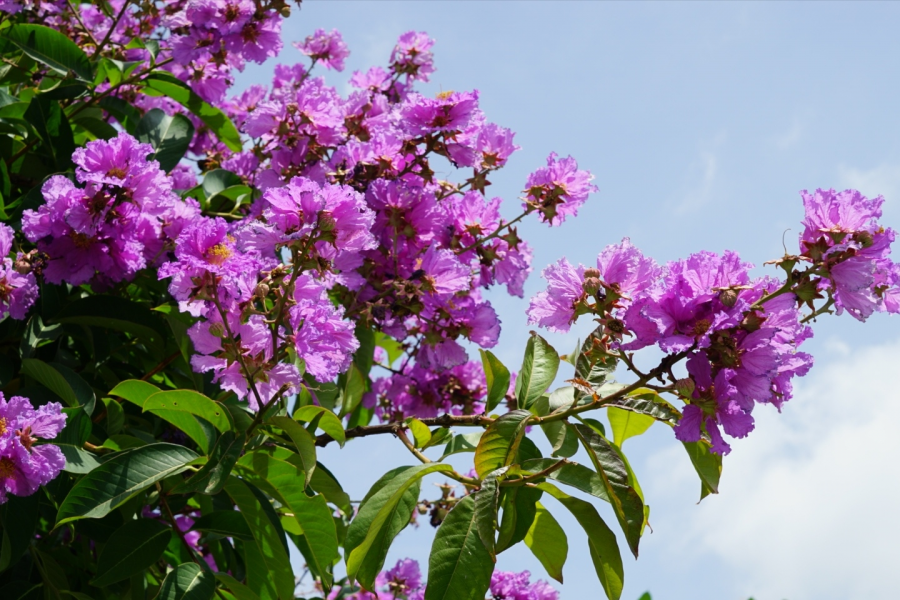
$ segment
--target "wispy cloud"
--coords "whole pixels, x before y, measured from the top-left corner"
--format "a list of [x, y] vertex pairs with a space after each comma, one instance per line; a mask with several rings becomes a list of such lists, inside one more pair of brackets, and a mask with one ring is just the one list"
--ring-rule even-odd
[[725, 140], [725, 132], [721, 131], [712, 139], [704, 142], [698, 156], [694, 160], [688, 168], [688, 187], [675, 209], [676, 213], [681, 214], [694, 211], [704, 206], [711, 200], [719, 171], [719, 151]]
[[[896, 598], [896, 542], [900, 535], [900, 513], [894, 509], [900, 501], [900, 436], [896, 435], [896, 417], [900, 403], [900, 391], [886, 380], [900, 359], [900, 344], [870, 348], [833, 364], [816, 366], [782, 414], [760, 407], [756, 410], [757, 428], [748, 439], [734, 444], [736, 450], [726, 459], [721, 494], [666, 518], [679, 520], [687, 531], [681, 543], [691, 550], [676, 549], [686, 562], [707, 563], [712, 557], [730, 567], [722, 576], [734, 583], [734, 593], [766, 600], [892, 600]], [[696, 486], [696, 477], [685, 463], [678, 473], [672, 473], [673, 456], [661, 456], [654, 463], [668, 484]]]

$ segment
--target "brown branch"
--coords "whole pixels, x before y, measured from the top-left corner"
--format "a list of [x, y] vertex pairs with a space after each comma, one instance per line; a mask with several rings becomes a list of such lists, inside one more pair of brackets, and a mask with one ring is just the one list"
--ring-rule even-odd
[[[451, 427], [456, 426], [487, 426], [495, 420], [483, 415], [467, 415], [459, 416], [446, 414], [439, 417], [418, 419], [427, 426]], [[394, 434], [403, 423], [391, 422], [378, 425], [366, 426], [359, 426], [346, 430], [345, 434], [347, 439], [382, 434]], [[335, 440], [329, 434], [323, 433], [316, 437], [316, 445], [322, 447], [326, 446]]]

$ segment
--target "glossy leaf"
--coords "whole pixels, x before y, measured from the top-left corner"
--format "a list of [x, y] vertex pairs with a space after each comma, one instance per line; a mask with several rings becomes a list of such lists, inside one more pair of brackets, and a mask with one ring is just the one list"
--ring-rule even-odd
[[620, 600], [624, 582], [624, 571], [620, 553], [615, 535], [606, 524], [592, 505], [582, 500], [569, 496], [551, 484], [541, 483], [538, 487], [555, 498], [569, 510], [587, 534], [590, 554], [599, 580], [609, 600]]
[[335, 414], [320, 406], [311, 405], [301, 407], [294, 412], [293, 419], [308, 422], [315, 422], [317, 427], [329, 435], [342, 446], [346, 442], [346, 437], [343, 426], [340, 420]]
[[431, 441], [431, 430], [422, 422], [415, 418], [407, 418], [405, 422], [413, 436], [413, 440], [415, 448], [423, 448]]
[[46, 65], [55, 71], [63, 75], [73, 74], [83, 81], [88, 82], [92, 81], [93, 75], [90, 62], [84, 51], [74, 42], [65, 35], [58, 31], [41, 25], [29, 24], [15, 24], [5, 32], [5, 37], [14, 43], [24, 52], [33, 59]]
[[555, 379], [560, 361], [559, 356], [555, 349], [540, 336], [536, 334], [532, 334], [527, 343], [522, 365], [516, 380], [515, 394], [519, 408], [526, 409], [545, 392]]
[[211, 495], [217, 494], [221, 490], [239, 457], [243, 450], [245, 439], [243, 435], [236, 436], [233, 431], [227, 431], [219, 437], [209, 455], [209, 459], [203, 467], [177, 488], [178, 493], [191, 492], [197, 492], [202, 494]]
[[637, 436], [646, 432], [654, 423], [655, 419], [648, 415], [616, 408], [610, 407], [607, 412], [607, 416], [609, 420], [613, 433], [615, 443], [621, 447], [623, 442], [631, 437]]
[[126, 380], [115, 386], [108, 394], [122, 398], [142, 408], [147, 398], [160, 391], [159, 388], [147, 382], [140, 380]]
[[474, 466], [480, 478], [495, 470], [512, 464], [515, 460], [528, 419], [532, 416], [530, 411], [520, 409], [503, 415], [489, 425], [479, 441], [474, 458]]
[[536, 506], [536, 515], [524, 539], [526, 545], [545, 568], [549, 576], [563, 584], [563, 575], [562, 570], [567, 558], [568, 544], [565, 532], [556, 520], [545, 507], [538, 502]]
[[702, 500], [708, 495], [718, 493], [718, 487], [722, 469], [722, 456], [711, 451], [709, 443], [704, 440], [696, 442], [684, 442], [683, 444], [698, 475], [701, 481], [701, 493], [700, 500]]
[[454, 454], [465, 452], [475, 452], [479, 442], [484, 432], [478, 430], [478, 432], [466, 434], [456, 434], [448, 441], [440, 460]]
[[157, 481], [185, 470], [189, 462], [197, 458], [197, 454], [182, 446], [165, 443], [156, 443], [119, 453], [86, 475], [76, 483], [59, 508], [56, 526], [82, 518], [98, 518], [102, 517]]
[[195, 521], [191, 529], [216, 534], [225, 537], [231, 537], [245, 541], [254, 539], [246, 520], [241, 513], [231, 510], [219, 510], [204, 515]]
[[168, 574], [163, 581], [158, 595], [155, 600], [212, 600], [215, 594], [215, 576], [207, 569], [203, 569], [194, 562], [179, 565]]
[[338, 545], [335, 525], [324, 497], [320, 494], [312, 497], [306, 495], [304, 473], [300, 467], [274, 458], [271, 454], [263, 452], [253, 452], [242, 458], [240, 464], [246, 468], [243, 472], [245, 478], [264, 489], [289, 509], [307, 541], [311, 561], [309, 566], [323, 581], [326, 589], [330, 588], [331, 581], [330, 567], [338, 556]]
[[159, 392], [148, 397], [144, 402], [143, 412], [173, 411], [184, 412], [203, 418], [214, 426], [221, 432], [232, 431], [234, 427], [230, 413], [219, 403], [214, 401], [200, 393], [192, 390], [173, 390]]
[[99, 556], [97, 564], [97, 574], [91, 583], [98, 587], [103, 587], [128, 578], [134, 574], [142, 572], [156, 562], [160, 557], [172, 538], [173, 530], [162, 522], [152, 519], [141, 518], [127, 522], [113, 534], [104, 546]]
[[35, 380], [58, 396], [69, 406], [76, 407], [92, 405], [95, 399], [92, 389], [79, 377], [64, 367], [60, 368], [56, 365], [52, 365], [36, 359], [23, 359], [22, 364], [22, 372]]
[[398, 508], [408, 489], [427, 474], [444, 471], [453, 471], [451, 466], [439, 463], [429, 463], [407, 468], [399, 472], [361, 506], [356, 520], [360, 520], [360, 527], [366, 531], [365, 538], [355, 547], [350, 546], [356, 538], [352, 540], [349, 531], [345, 549], [348, 575], [353, 579], [357, 579], [366, 589], [372, 589], [377, 575], [383, 566], [391, 542], [398, 532], [395, 521], [398, 512]]
[[294, 420], [284, 416], [278, 416], [268, 420], [271, 424], [283, 430], [289, 437], [297, 450], [298, 455], [302, 463], [302, 467], [305, 473], [305, 479], [307, 486], [311, 482], [316, 463], [315, 438], [304, 428]]
[[640, 538], [643, 528], [645, 516], [643, 501], [629, 480], [629, 469], [616, 449], [603, 435], [584, 425], [578, 424], [573, 426], [592, 462], [596, 471], [602, 479], [617, 518], [632, 552], [637, 557]]
[[250, 588], [236, 580], [234, 577], [225, 573], [216, 573], [216, 578], [224, 588], [228, 590], [237, 600], [259, 600], [259, 596], [254, 593]]
[[140, 141], [151, 145], [155, 151], [153, 158], [158, 162], [161, 169], [167, 172], [171, 171], [180, 161], [187, 151], [194, 135], [194, 126], [188, 118], [180, 114], [169, 116], [164, 111], [154, 108], [145, 113], [137, 127], [137, 136]]
[[260, 500], [246, 483], [231, 476], [225, 486], [225, 490], [235, 503], [248, 524], [253, 540], [244, 543], [250, 563], [247, 567], [248, 586], [264, 600], [288, 599], [293, 598], [294, 580], [287, 551], [277, 528], [277, 520], [273, 522]]
[[66, 465], [63, 470], [66, 472], [76, 474], [86, 474], [101, 465], [93, 455], [79, 447], [71, 444], [61, 443], [55, 443], [61, 450], [66, 460]]
[[465, 496], [453, 508], [440, 526], [435, 536], [429, 560], [428, 580], [423, 600], [483, 600], [489, 588], [494, 565], [491, 555], [479, 537], [476, 524], [474, 502], [472, 496]]
[[486, 412], [489, 413], [495, 409], [500, 402], [504, 400], [508, 391], [510, 382], [510, 372], [494, 354], [487, 350], [480, 349], [483, 369], [485, 374], [487, 387], [487, 394], [485, 399], [486, 407]]
[[523, 541], [536, 515], [536, 504], [543, 494], [541, 490], [531, 487], [510, 487], [501, 489], [501, 501], [502, 517], [500, 521], [496, 547], [496, 554], [502, 552], [506, 549]]
[[166, 96], [179, 103], [195, 115], [232, 151], [239, 152], [242, 148], [240, 136], [235, 126], [224, 112], [206, 102], [185, 84], [167, 72], [155, 71], [146, 78], [144, 92], [149, 95]]
[[676, 425], [681, 416], [679, 411], [654, 391], [646, 388], [638, 388], [625, 397], [617, 399], [606, 405], [621, 410], [649, 416], [658, 421], [672, 425]]
[[497, 527], [497, 518], [500, 490], [500, 483], [510, 467], [503, 467], [490, 473], [483, 479], [480, 489], [473, 494], [474, 502], [474, 517], [476, 529], [481, 540], [493, 559], [495, 555], [495, 531]]
[[360, 403], [367, 389], [366, 381], [366, 377], [355, 363], [351, 363], [350, 367], [346, 373], [342, 376], [344, 380], [344, 385], [341, 391], [340, 410], [340, 418], [352, 413]]

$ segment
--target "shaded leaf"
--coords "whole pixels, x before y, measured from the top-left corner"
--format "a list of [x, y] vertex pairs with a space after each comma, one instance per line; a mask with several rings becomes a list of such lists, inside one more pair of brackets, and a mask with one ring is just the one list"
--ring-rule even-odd
[[73, 74], [83, 81], [90, 82], [94, 79], [89, 58], [79, 46], [65, 35], [58, 31], [41, 25], [29, 24], [15, 24], [6, 31], [5, 37], [14, 43], [26, 54], [33, 59], [46, 65], [55, 71], [63, 75]]
[[182, 446], [165, 443], [156, 443], [119, 453], [86, 475], [76, 483], [59, 508], [56, 526], [82, 518], [98, 518], [102, 517], [154, 483], [186, 469], [189, 462], [197, 458], [197, 454]]
[[177, 492], [181, 493], [190, 492], [197, 492], [202, 494], [211, 495], [217, 494], [221, 490], [239, 457], [243, 449], [245, 439], [243, 435], [236, 436], [233, 431], [227, 431], [220, 436], [209, 455], [209, 459], [203, 467], [177, 488]]
[[148, 143], [154, 148], [155, 152], [153, 158], [158, 162], [161, 169], [167, 172], [171, 171], [179, 162], [186, 153], [194, 135], [194, 126], [188, 118], [180, 114], [169, 116], [164, 111], [154, 108], [145, 113], [137, 127], [137, 137], [141, 142]]
[[487, 393], [485, 401], [486, 405], [485, 412], [490, 413], [504, 399], [509, 388], [510, 380], [510, 372], [494, 354], [487, 350], [480, 349], [483, 369], [485, 374], [487, 387]]
[[302, 463], [302, 467], [305, 473], [305, 481], [308, 486], [310, 484], [316, 464], [315, 438], [304, 428], [295, 421], [285, 416], [278, 416], [270, 419], [269, 422], [273, 425], [283, 430], [290, 438], [297, 450], [298, 455]]
[[205, 514], [195, 521], [192, 527], [193, 530], [201, 531], [218, 534], [224, 537], [231, 537], [242, 540], [252, 540], [253, 537], [247, 522], [241, 513], [230, 510], [221, 510]]
[[706, 440], [701, 440], [697, 442], [684, 442], [683, 444], [698, 475], [701, 481], [701, 493], [700, 500], [702, 500], [708, 495], [718, 493], [718, 486], [722, 469], [722, 456], [712, 452], [710, 444]]
[[40, 94], [34, 96], [24, 114], [25, 119], [34, 127], [38, 135], [44, 143], [44, 147], [52, 157], [57, 171], [65, 171], [73, 165], [71, 156], [75, 149], [75, 142], [71, 127], [65, 114], [57, 101]]
[[113, 534], [104, 546], [99, 556], [97, 564], [97, 574], [91, 583], [99, 588], [128, 578], [132, 575], [143, 571], [156, 562], [160, 557], [172, 538], [173, 532], [171, 528], [157, 520], [142, 518], [127, 522]]
[[523, 541], [536, 515], [536, 505], [543, 493], [540, 489], [529, 487], [509, 487], [501, 490], [501, 499], [502, 517], [500, 523], [496, 546], [496, 554]]
[[475, 520], [474, 499], [467, 495], [456, 504], [441, 524], [435, 536], [429, 560], [429, 568], [427, 585], [423, 600], [483, 600], [489, 588], [494, 565], [492, 557], [478, 535]]
[[203, 569], [194, 562], [179, 565], [167, 575], [162, 584], [158, 595], [155, 600], [212, 600], [215, 594], [215, 578], [211, 571]]
[[457, 434], [452, 437], [445, 447], [444, 452], [440, 460], [442, 460], [448, 456], [459, 453], [466, 452], [475, 452], [479, 442], [484, 432], [478, 430], [478, 432], [467, 434]]

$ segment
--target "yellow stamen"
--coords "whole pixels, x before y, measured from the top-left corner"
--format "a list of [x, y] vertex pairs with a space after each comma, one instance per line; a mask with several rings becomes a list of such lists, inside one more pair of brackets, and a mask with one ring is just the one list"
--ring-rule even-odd
[[0, 480], [11, 478], [15, 471], [15, 465], [10, 458], [5, 457], [0, 460]]
[[232, 252], [230, 248], [223, 244], [217, 244], [206, 251], [206, 260], [212, 264], [220, 265], [231, 256]]

